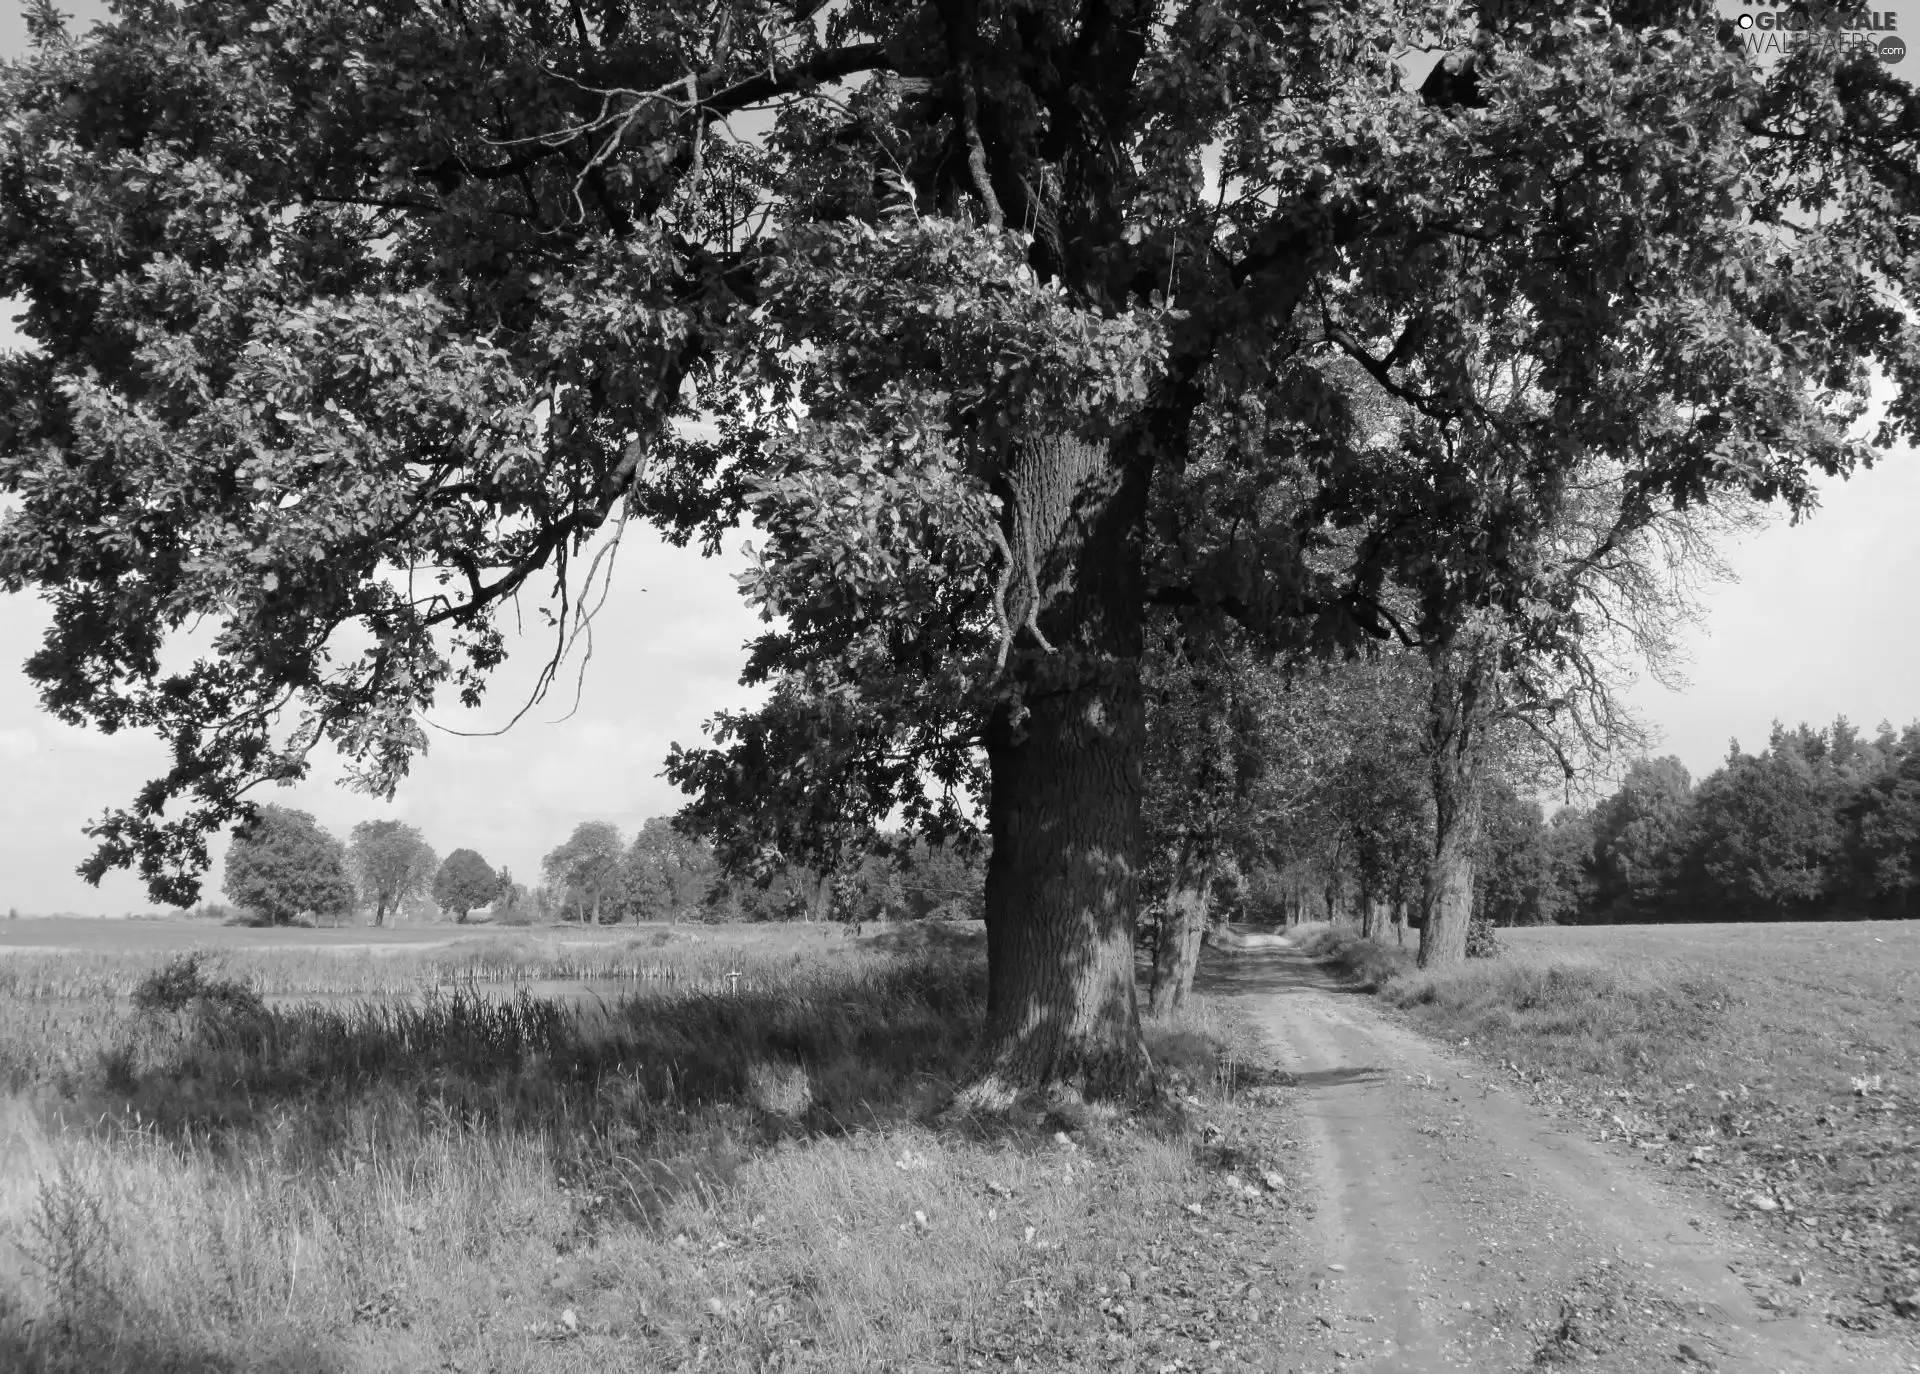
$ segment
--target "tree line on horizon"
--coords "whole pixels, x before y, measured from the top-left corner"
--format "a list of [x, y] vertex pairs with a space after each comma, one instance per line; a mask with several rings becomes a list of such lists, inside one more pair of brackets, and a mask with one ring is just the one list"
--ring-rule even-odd
[[[1724, 764], [1696, 785], [1676, 758], [1631, 757], [1640, 727], [1622, 714], [1608, 718], [1612, 735], [1593, 739], [1584, 774], [1602, 771], [1606, 746], [1628, 756], [1616, 789], [1593, 803], [1550, 808], [1540, 799], [1573, 776], [1562, 738], [1538, 731], [1522, 713], [1492, 711], [1473, 758], [1470, 931], [1520, 925], [1670, 921], [1747, 921], [1911, 916], [1920, 876], [1920, 723], [1865, 736], [1843, 717], [1826, 729], [1774, 727], [1767, 748], [1747, 754], [1735, 742]], [[1151, 997], [1177, 1002], [1190, 975], [1200, 930], [1222, 915], [1275, 924], [1324, 919], [1401, 937], [1422, 923], [1436, 842], [1432, 668], [1417, 653], [1389, 653], [1287, 673], [1246, 662], [1210, 674], [1200, 694], [1187, 666], [1164, 654], [1151, 681], [1147, 788], [1153, 844], [1145, 874], [1143, 938], [1156, 954]], [[1472, 948], [1490, 951], [1494, 942], [1475, 933]]]
[[[1548, 809], [1526, 789], [1540, 780], [1539, 759], [1516, 737], [1484, 775], [1475, 863], [1474, 921], [1494, 927], [1589, 923], [1749, 921], [1912, 916], [1920, 877], [1920, 722], [1866, 736], [1842, 717], [1825, 729], [1774, 725], [1767, 747], [1749, 754], [1734, 741], [1724, 764], [1696, 784], [1676, 756], [1634, 759], [1615, 792], [1592, 804]], [[361, 822], [344, 845], [302, 812], [268, 805], [229, 851], [226, 894], [267, 921], [366, 910], [375, 926], [424, 896], [460, 921], [489, 906], [496, 921], [836, 921], [855, 925], [901, 919], [977, 919], [984, 913], [985, 845], [937, 844], [903, 831], [876, 833], [844, 870], [827, 871], [772, 855], [744, 875], [724, 868], [707, 838], [654, 816], [628, 839], [609, 821], [584, 821], [542, 860], [542, 883], [530, 889], [467, 848], [439, 860], [417, 827], [391, 820]], [[1424, 793], [1417, 721], [1382, 710], [1380, 665], [1356, 665], [1317, 685], [1290, 683], [1278, 691], [1298, 737], [1318, 709], [1327, 750], [1311, 763], [1266, 757], [1264, 786], [1240, 789], [1238, 828], [1216, 858], [1194, 934], [1220, 918], [1278, 923], [1331, 919], [1378, 933], [1417, 928], [1431, 801]], [[1168, 918], [1182, 815], [1166, 798], [1155, 816], [1166, 843], [1148, 875], [1147, 948], [1188, 937]], [[1372, 714], [1371, 729], [1356, 728], [1355, 710]]]
[[625, 920], [836, 921], [851, 925], [909, 919], [977, 919], [982, 914], [985, 854], [980, 846], [935, 843], [902, 831], [874, 833], [851, 863], [827, 870], [769, 852], [751, 866], [724, 867], [708, 838], [676, 825], [671, 817], [649, 818], [629, 842], [611, 822], [584, 821], [542, 861], [544, 884], [531, 895], [531, 904], [542, 916], [604, 924]]
[[264, 924], [286, 924], [302, 917], [337, 923], [365, 910], [372, 925], [382, 927], [405, 910], [420, 916], [420, 902], [431, 901], [430, 913], [452, 912], [457, 923], [466, 923], [470, 913], [524, 893], [505, 868], [496, 871], [477, 851], [462, 846], [441, 859], [417, 827], [392, 818], [358, 822], [344, 844], [306, 811], [264, 803], [249, 822], [237, 828], [225, 860], [222, 890], [242, 911]]
[[1774, 724], [1766, 747], [1749, 754], [1734, 740], [1722, 765], [1696, 783], [1675, 756], [1639, 760], [1628, 770], [1618, 791], [1588, 810], [1567, 808], [1554, 816], [1545, 845], [1559, 921], [1750, 921], [1840, 917], [1912, 918], [1920, 882], [1920, 722], [1898, 732], [1883, 722], [1869, 738], [1842, 717], [1825, 729]]
[[[1677, 756], [1641, 757], [1629, 763], [1616, 790], [1592, 804], [1547, 808], [1512, 777], [1494, 774], [1483, 791], [1475, 896], [1475, 918], [1495, 927], [1527, 925], [1912, 918], [1920, 885], [1920, 722], [1898, 731], [1883, 722], [1869, 738], [1842, 717], [1826, 728], [1773, 726], [1767, 746], [1749, 754], [1734, 740], [1722, 765], [1695, 783]], [[1325, 919], [1385, 928], [1416, 903], [1417, 867], [1404, 863], [1370, 875], [1365, 850], [1323, 843], [1259, 874], [1248, 900], [1274, 920]], [[1374, 823], [1406, 825], [1408, 819], [1378, 812]], [[1383, 894], [1389, 911], [1371, 914], [1364, 908]]]
[[[391, 819], [362, 821], [343, 844], [305, 811], [268, 804], [236, 834], [225, 864], [223, 891], [240, 909], [266, 924], [285, 924], [302, 917], [336, 922], [361, 913], [377, 928], [404, 911], [417, 920], [452, 913], [457, 924], [484, 908], [498, 924], [575, 920], [587, 925], [642, 921], [838, 920], [847, 923], [929, 918], [966, 919], [980, 916], [984, 855], [965, 846], [932, 844], [908, 834], [877, 835], [859, 861], [845, 871], [825, 872], [772, 856], [748, 876], [723, 871], [706, 839], [677, 830], [666, 816], [649, 819], [629, 840], [609, 821], [584, 821], [542, 861], [543, 883], [530, 888], [467, 847], [440, 858], [417, 826]], [[200, 915], [230, 915], [224, 907], [202, 908]]]

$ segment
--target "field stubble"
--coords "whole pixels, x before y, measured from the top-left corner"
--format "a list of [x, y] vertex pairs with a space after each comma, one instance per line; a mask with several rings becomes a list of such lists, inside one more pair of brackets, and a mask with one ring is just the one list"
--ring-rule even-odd
[[[1286, 1201], [1257, 1187], [1274, 1109], [1232, 1090], [1260, 1080], [1222, 1050], [1230, 1034], [1203, 1009], [1151, 1029], [1157, 1055], [1182, 1076], [1213, 1127], [1201, 1138], [1174, 1122], [1149, 1130], [1073, 1111], [1011, 1125], [937, 1124], [933, 1116], [970, 1056], [985, 988], [976, 940], [914, 937], [776, 949], [602, 950], [577, 965], [603, 978], [607, 962], [689, 958], [618, 998], [572, 1003], [480, 987], [351, 1003], [262, 1001], [258, 988], [322, 994], [367, 972], [354, 959], [236, 952], [153, 979], [155, 960], [40, 954], [0, 996], [0, 1049], [9, 1091], [0, 1101], [0, 1366], [25, 1370], [395, 1370], [950, 1367], [984, 1359], [1061, 1367], [1115, 1358], [1155, 1364], [1220, 1349], [1273, 1317], [1248, 1275]], [[376, 973], [388, 993], [446, 986], [444, 954], [381, 955]]]
[[1808, 1303], [1807, 1268], [1824, 1267], [1840, 1280], [1829, 1316], [1842, 1325], [1867, 1330], [1920, 1317], [1920, 922], [1568, 928], [1500, 931], [1504, 956], [1441, 972], [1418, 972], [1406, 951], [1319, 927], [1299, 936], [1428, 1029], [1497, 1063], [1552, 1108], [1586, 1117], [1597, 1134], [1668, 1165], [1717, 1192], [1735, 1212], [1765, 1231], [1782, 1260], [1773, 1273], [1747, 1276], [1763, 1302], [1788, 1310]]

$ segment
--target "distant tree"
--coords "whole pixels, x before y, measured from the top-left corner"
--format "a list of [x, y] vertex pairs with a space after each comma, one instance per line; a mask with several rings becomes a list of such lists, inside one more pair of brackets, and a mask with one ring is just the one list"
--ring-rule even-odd
[[1557, 810], [1549, 823], [1544, 839], [1550, 885], [1543, 894], [1541, 912], [1542, 924], [1572, 923], [1586, 918], [1594, 909], [1597, 890], [1594, 874], [1594, 835], [1591, 815], [1583, 809], [1568, 805]]
[[856, 862], [843, 867], [832, 879], [834, 913], [840, 921], [858, 931], [865, 924], [906, 918], [908, 911], [905, 884], [895, 848], [898, 836], [882, 835], [876, 837], [871, 849]]
[[607, 822], [592, 821], [579, 823], [568, 840], [543, 858], [543, 872], [563, 907], [572, 905], [584, 925], [591, 910], [592, 919], [598, 924], [611, 899], [617, 902], [624, 845], [617, 827]]
[[1402, 656], [1398, 662], [1381, 666], [1372, 698], [1352, 720], [1345, 758], [1330, 774], [1324, 792], [1341, 820], [1363, 936], [1379, 934], [1382, 904], [1390, 909], [1395, 927], [1403, 927], [1408, 909], [1420, 910], [1427, 880], [1435, 823], [1430, 771], [1424, 764], [1425, 733], [1416, 714], [1408, 710], [1418, 683], [1412, 660]]
[[432, 885], [432, 898], [441, 908], [456, 912], [456, 923], [465, 923], [470, 910], [493, 903], [501, 891], [500, 878], [482, 856], [470, 848], [459, 848], [448, 855], [435, 874]]
[[688, 835], [675, 828], [669, 817], [648, 818], [629, 846], [623, 859], [622, 880], [624, 902], [637, 916], [652, 917], [664, 916], [675, 923], [702, 907], [720, 873], [709, 844], [701, 837]]
[[1554, 878], [1548, 826], [1537, 801], [1520, 796], [1506, 779], [1495, 778], [1482, 785], [1480, 852], [1475, 863], [1476, 909], [1481, 918], [1497, 926], [1551, 924]]
[[[1241, 645], [1189, 641], [1169, 631], [1146, 656], [1145, 816], [1150, 844], [1141, 884], [1153, 917], [1149, 1000], [1155, 1012], [1178, 1007], [1190, 990], [1201, 944], [1223, 899], [1243, 903], [1251, 892], [1267, 893], [1275, 869], [1287, 869], [1323, 896], [1330, 916], [1351, 900], [1369, 934], [1383, 904], [1405, 895], [1401, 879], [1420, 867], [1427, 785], [1413, 715], [1420, 702], [1421, 664], [1409, 656], [1389, 651], [1334, 665], [1270, 662]], [[1251, 890], [1243, 885], [1248, 873], [1263, 874]]]
[[1275, 673], [1239, 646], [1224, 643], [1202, 646], [1165, 633], [1142, 660], [1146, 723], [1143, 748], [1145, 847], [1141, 886], [1142, 905], [1150, 915], [1149, 1009], [1160, 1014], [1181, 1004], [1190, 990], [1201, 946], [1212, 920], [1213, 878], [1238, 837], [1236, 826], [1250, 811], [1248, 792], [1260, 773], [1257, 764], [1266, 729], [1276, 714], [1267, 708], [1278, 693]]
[[527, 888], [513, 879], [509, 868], [504, 865], [498, 870], [497, 879], [498, 885], [493, 904], [495, 910], [503, 913], [517, 911], [528, 903], [529, 895]]
[[565, 891], [557, 891], [552, 884], [543, 882], [532, 889], [528, 899], [528, 906], [535, 918], [542, 922], [554, 919], [564, 919], [565, 909]]
[[788, 862], [774, 858], [744, 873], [722, 873], [711, 886], [704, 905], [707, 919], [758, 922], [792, 921], [811, 922], [827, 920], [835, 914], [836, 890], [835, 876], [803, 864]]
[[374, 925], [383, 926], [390, 912], [397, 912], [405, 900], [422, 892], [435, 872], [437, 857], [418, 829], [399, 820], [385, 819], [360, 822], [352, 831], [347, 853], [363, 899], [375, 908]]
[[1914, 915], [1914, 893], [1920, 886], [1920, 724], [1915, 724], [1896, 743], [1884, 728], [1878, 745], [1883, 764], [1880, 772], [1856, 784], [1845, 800], [1840, 817], [1848, 894], [1863, 904], [1905, 917]]
[[337, 918], [352, 911], [355, 893], [348, 874], [345, 848], [306, 812], [269, 805], [260, 806], [254, 818], [236, 831], [226, 859], [223, 890], [234, 902], [275, 924], [285, 924], [304, 913]]
[[1776, 724], [1767, 750], [1748, 756], [1733, 745], [1726, 765], [1705, 779], [1695, 793], [1685, 833], [1676, 846], [1676, 859], [1690, 919], [1768, 919], [1810, 914], [1834, 894], [1841, 856], [1840, 781], [1833, 766], [1829, 735], [1803, 726], [1790, 732]]
[[[1204, 712], [1163, 694], [1179, 680], [1163, 673], [1153, 680], [1160, 695], [1149, 699], [1149, 800], [1163, 831], [1172, 817], [1185, 823], [1162, 847], [1169, 858], [1194, 852], [1172, 840], [1205, 837], [1212, 851], [1213, 881], [1190, 887], [1186, 909], [1204, 916], [1218, 899], [1242, 904], [1264, 919], [1295, 920], [1317, 904], [1331, 921], [1351, 909], [1369, 935], [1385, 914], [1417, 909], [1432, 828], [1429, 773], [1425, 762], [1425, 665], [1413, 654], [1384, 651], [1339, 664], [1225, 664], [1232, 676], [1213, 673], [1198, 696]], [[1160, 924], [1175, 936], [1157, 947], [1181, 956], [1154, 974], [1154, 992], [1167, 984], [1175, 1001], [1191, 967], [1191, 930], [1177, 902], [1163, 902]]]
[[984, 914], [984, 884], [988, 858], [986, 843], [933, 843], [917, 837], [902, 836], [897, 839], [891, 855], [900, 875], [900, 888], [907, 917], [914, 919], [980, 920]]
[[1596, 807], [1592, 819], [1597, 898], [1604, 907], [1648, 909], [1666, 898], [1671, 880], [1675, 849], [1691, 798], [1691, 779], [1677, 756], [1639, 760], [1629, 767], [1619, 790]]

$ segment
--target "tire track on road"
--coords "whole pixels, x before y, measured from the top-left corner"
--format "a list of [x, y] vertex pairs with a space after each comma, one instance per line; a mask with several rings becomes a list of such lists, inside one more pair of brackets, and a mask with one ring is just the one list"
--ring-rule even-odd
[[1582, 1370], [1707, 1369], [1747, 1374], [1901, 1374], [1912, 1368], [1903, 1356], [1867, 1346], [1813, 1317], [1781, 1315], [1761, 1310], [1728, 1265], [1755, 1262], [1753, 1247], [1729, 1228], [1710, 1201], [1681, 1192], [1651, 1170], [1563, 1127], [1473, 1063], [1399, 1024], [1373, 999], [1350, 989], [1316, 961], [1288, 948], [1250, 948], [1208, 958], [1203, 987], [1238, 1001], [1291, 1081], [1313, 1211], [1310, 1254], [1294, 1257], [1326, 1344], [1289, 1369], [1329, 1368], [1383, 1374], [1533, 1369], [1542, 1350]]

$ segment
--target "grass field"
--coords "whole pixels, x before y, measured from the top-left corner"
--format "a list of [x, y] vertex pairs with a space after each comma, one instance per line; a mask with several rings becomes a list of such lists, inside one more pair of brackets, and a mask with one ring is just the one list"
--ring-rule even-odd
[[[1194, 1240], [1196, 1198], [1223, 1212], [1278, 1205], [1222, 1184], [1224, 1168], [1256, 1166], [1259, 1104], [1231, 1099], [1235, 1070], [1215, 1082], [1225, 1034], [1204, 1008], [1150, 1030], [1153, 1046], [1223, 1132], [1204, 1142], [1175, 1120], [1144, 1128], [1076, 1114], [992, 1125], [934, 1118], [971, 1054], [985, 983], [977, 938], [892, 932], [869, 940], [767, 928], [610, 934], [586, 944], [537, 932], [396, 951], [230, 947], [164, 985], [151, 981], [161, 952], [14, 953], [0, 962], [0, 1369], [29, 1371], [941, 1368], [982, 1358], [1054, 1369], [1125, 1358], [1157, 1366], [1210, 1349], [1194, 1324], [1143, 1325], [1117, 1314], [1116, 1275], [1181, 1274], [1184, 1290], [1206, 1296], [1229, 1254]], [[623, 996], [584, 1001], [447, 986], [450, 974], [551, 979], [563, 967], [594, 978], [638, 970]], [[337, 992], [344, 983], [365, 1000], [272, 1004], [265, 989]]]
[[1711, 1185], [1785, 1248], [1835, 1266], [1853, 1285], [1860, 1325], [1920, 1314], [1920, 921], [1502, 930], [1505, 956], [1444, 973], [1419, 974], [1403, 951], [1328, 934], [1310, 935], [1433, 1033], [1458, 1041], [1534, 1084], [1541, 1097], [1592, 1118], [1600, 1130]]
[[229, 974], [245, 978], [263, 995], [389, 995], [457, 985], [533, 983], [550, 980], [707, 981], [725, 978], [744, 957], [752, 973], [819, 955], [872, 950], [885, 934], [850, 943], [839, 924], [551, 926], [507, 927], [437, 925], [396, 929], [287, 927], [253, 928], [184, 920], [135, 922], [57, 918], [0, 923], [0, 991], [38, 997], [127, 995], [136, 981], [165, 956], [196, 950], [217, 956]]

